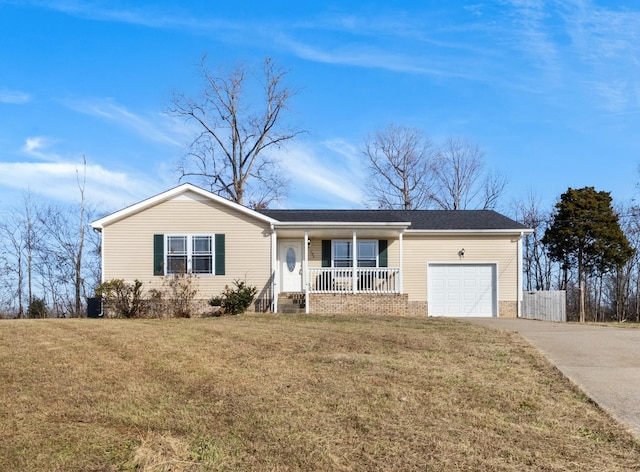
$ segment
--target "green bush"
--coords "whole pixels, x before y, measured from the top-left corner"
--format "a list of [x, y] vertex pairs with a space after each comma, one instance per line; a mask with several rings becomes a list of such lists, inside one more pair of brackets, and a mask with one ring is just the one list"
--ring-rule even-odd
[[28, 307], [28, 318], [45, 318], [47, 315], [47, 310], [45, 300], [40, 298], [34, 297], [31, 301]]
[[215, 296], [210, 299], [209, 301], [209, 305], [215, 307], [220, 307], [222, 306], [223, 298], [220, 294], [219, 296]]
[[212, 298], [209, 303], [212, 306], [220, 306], [222, 312], [226, 314], [237, 315], [245, 312], [252, 303], [258, 290], [256, 286], [248, 286], [245, 281], [234, 280], [235, 289], [226, 286], [224, 291], [220, 296]]
[[114, 279], [101, 283], [96, 290], [96, 296], [101, 297], [106, 304], [115, 311], [117, 316], [128, 318], [135, 318], [143, 316], [146, 308], [146, 304], [143, 297], [142, 288], [143, 283], [136, 279], [133, 284], [128, 284], [122, 279]]

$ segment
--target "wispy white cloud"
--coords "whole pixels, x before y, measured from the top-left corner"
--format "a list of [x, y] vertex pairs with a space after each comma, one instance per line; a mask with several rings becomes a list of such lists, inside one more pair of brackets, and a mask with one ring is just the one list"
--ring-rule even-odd
[[161, 191], [168, 182], [153, 178], [142, 173], [138, 175], [119, 170], [110, 170], [99, 164], [89, 162], [85, 165], [83, 156], [72, 157], [58, 153], [55, 148], [59, 140], [45, 136], [34, 136], [26, 139], [21, 151], [29, 160], [17, 159], [11, 162], [0, 162], [0, 203], [5, 204], [13, 199], [18, 191], [28, 191], [56, 201], [71, 203], [80, 200], [79, 185], [81, 181], [85, 180], [85, 195], [88, 201], [99, 206], [106, 211], [118, 209]]
[[[496, 7], [484, 11], [484, 5], [476, 5], [470, 13], [464, 8], [466, 18], [460, 19], [460, 10], [455, 7], [441, 10], [429, 11], [418, 8], [411, 12], [394, 11], [385, 16], [379, 13], [373, 14], [368, 13], [356, 18], [337, 15], [332, 19], [323, 18], [322, 22], [282, 27], [271, 33], [280, 48], [302, 59], [327, 64], [389, 71], [404, 74], [418, 75], [438, 79], [458, 79], [488, 84], [497, 88], [529, 89], [531, 84], [522, 84], [512, 80], [511, 73], [512, 49], [505, 48], [504, 32], [496, 18]], [[483, 11], [482, 15], [476, 15], [476, 11]]]
[[[123, 172], [111, 171], [99, 165], [89, 164], [84, 168], [82, 162], [69, 162], [16, 162], [0, 163], [0, 186], [9, 189], [24, 191], [28, 190], [32, 192], [57, 201], [70, 203], [77, 202], [80, 197], [78, 179], [82, 180], [86, 169], [85, 193], [88, 201], [106, 210], [118, 209], [159, 192], [158, 184], [139, 177], [134, 177]], [[6, 192], [0, 192], [0, 195], [4, 194], [6, 200]]]
[[611, 112], [624, 112], [640, 107], [640, 101], [637, 92], [640, 81], [640, 12], [636, 10], [607, 8], [586, 0], [568, 0], [562, 2], [565, 13], [564, 17], [567, 25], [567, 33], [571, 39], [571, 51], [579, 61], [575, 72], [589, 78], [583, 82], [594, 92], [601, 106]]
[[525, 53], [531, 62], [531, 65], [541, 71], [545, 80], [544, 86], [558, 85], [562, 78], [561, 63], [558, 50], [559, 46], [554, 36], [553, 27], [550, 23], [555, 13], [548, 7], [548, 3], [541, 0], [510, 0], [512, 8], [510, 14], [513, 23], [509, 26], [518, 40], [516, 49]]
[[513, 54], [522, 53], [531, 67], [529, 77], [523, 76], [521, 80], [529, 83], [539, 92], [562, 102], [574, 100], [611, 112], [625, 112], [640, 105], [637, 89], [640, 81], [640, 12], [629, 9], [615, 9], [599, 5], [590, 0], [557, 0], [553, 2], [538, 0], [509, 0], [511, 24], [504, 28], [504, 37], [514, 39]]
[[426, 56], [418, 57], [404, 52], [388, 50], [367, 45], [357, 44], [352, 44], [335, 48], [320, 47], [294, 39], [285, 35], [279, 35], [280, 44], [297, 56], [303, 59], [320, 63], [345, 65], [365, 68], [386, 70], [395, 72], [415, 74], [446, 78], [453, 78], [474, 79], [479, 71], [462, 66], [458, 63], [442, 61], [436, 56]]
[[424, 10], [415, 8], [412, 15], [398, 10], [387, 15], [374, 13], [325, 16], [320, 21], [282, 26], [274, 34], [280, 47], [303, 59], [320, 63], [345, 65], [442, 78], [452, 78], [486, 83], [498, 89], [504, 88], [544, 96], [555, 102], [588, 102], [602, 109], [621, 112], [640, 106], [640, 26], [640, 12], [637, 8], [609, 6], [592, 0], [504, 0], [500, 2], [481, 2], [461, 8], [470, 15], [461, 19], [459, 7]]
[[[348, 143], [340, 140], [332, 140], [315, 147], [309, 144], [297, 143], [288, 145], [288, 150], [279, 154], [279, 159], [292, 181], [291, 191], [286, 207], [291, 208], [312, 207], [353, 208], [362, 206], [363, 194], [358, 184], [361, 180], [361, 170], [358, 163], [358, 157], [354, 147]], [[300, 195], [305, 195], [304, 200]]]
[[108, 3], [104, 5], [97, 2], [92, 2], [69, 0], [26, 0], [21, 4], [27, 4], [81, 18], [98, 21], [123, 23], [162, 29], [176, 29], [188, 31], [193, 34], [210, 34], [223, 31], [230, 32], [240, 30], [246, 27], [242, 22], [238, 22], [202, 16], [200, 17], [186, 13], [179, 3], [151, 6], [122, 8]]
[[10, 90], [6, 88], [0, 88], [0, 103], [9, 104], [24, 104], [29, 103], [32, 99], [31, 95], [27, 93], [20, 91], [14, 90]]
[[130, 111], [125, 107], [110, 99], [84, 99], [82, 100], [66, 100], [62, 102], [70, 108], [78, 112], [110, 121], [148, 140], [160, 143], [175, 146], [179, 146], [183, 144], [179, 139], [178, 130], [170, 120], [166, 117], [160, 114], [147, 118], [141, 116]]
[[51, 162], [57, 162], [61, 160], [61, 156], [50, 150], [51, 146], [55, 144], [56, 140], [46, 136], [34, 136], [26, 139], [21, 151], [28, 156], [33, 158]]
[[483, 5], [480, 3], [476, 3], [478, 4], [474, 4], [463, 6], [464, 10], [468, 11], [469, 12], [473, 15], [479, 17], [483, 16]]

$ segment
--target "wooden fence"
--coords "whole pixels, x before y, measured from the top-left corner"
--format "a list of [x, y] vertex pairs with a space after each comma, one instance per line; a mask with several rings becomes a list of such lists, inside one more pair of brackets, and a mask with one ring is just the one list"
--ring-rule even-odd
[[522, 317], [524, 318], [558, 322], [566, 322], [566, 291], [538, 291], [536, 292], [524, 292], [523, 297], [523, 304]]

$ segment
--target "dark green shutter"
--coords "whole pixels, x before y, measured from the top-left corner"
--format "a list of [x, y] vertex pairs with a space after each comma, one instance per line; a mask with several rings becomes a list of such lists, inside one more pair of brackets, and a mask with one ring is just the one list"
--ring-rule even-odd
[[322, 240], [322, 267], [331, 267], [331, 240]]
[[379, 240], [378, 243], [379, 247], [379, 251], [378, 260], [379, 267], [388, 267], [388, 252], [387, 254], [388, 241], [386, 240]]
[[154, 242], [154, 247], [153, 272], [154, 276], [164, 276], [164, 234], [155, 234], [153, 238]]
[[225, 234], [215, 234], [215, 264], [214, 275], [225, 275]]

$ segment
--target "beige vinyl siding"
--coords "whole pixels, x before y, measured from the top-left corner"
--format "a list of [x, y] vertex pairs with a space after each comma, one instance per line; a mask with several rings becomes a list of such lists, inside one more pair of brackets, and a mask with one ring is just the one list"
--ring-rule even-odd
[[398, 239], [393, 240], [389, 239], [388, 242], [387, 255], [388, 253], [388, 267], [395, 268], [400, 268], [400, 252], [399, 250], [400, 244]]
[[153, 275], [153, 235], [158, 234], [192, 235], [205, 234], [225, 234], [225, 260], [226, 270], [224, 276], [198, 275], [198, 298], [208, 298], [219, 293], [236, 279], [246, 279], [249, 284], [256, 285], [261, 293], [268, 289], [271, 269], [271, 245], [269, 225], [234, 209], [203, 199], [195, 194], [186, 193], [104, 227], [103, 279], [121, 278], [128, 282], [138, 279], [144, 283], [145, 288], [159, 288], [162, 284], [163, 277]]
[[308, 255], [309, 258], [308, 265], [309, 268], [320, 268], [322, 265], [322, 239], [315, 238], [310, 240], [311, 242], [309, 246]]
[[[410, 301], [427, 301], [427, 264], [435, 262], [456, 263], [467, 263], [480, 262], [497, 264], [498, 288], [498, 301], [517, 301], [518, 264], [517, 257], [517, 238], [512, 235], [498, 235], [476, 236], [453, 235], [443, 236], [405, 233], [404, 240], [404, 275], [403, 284], [404, 292], [408, 294]], [[458, 251], [465, 248], [465, 257], [461, 258]]]

